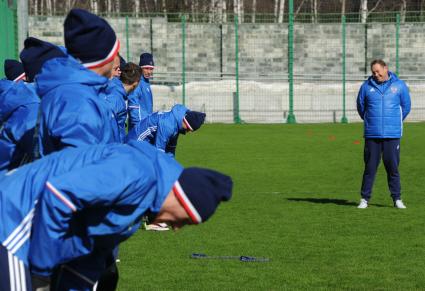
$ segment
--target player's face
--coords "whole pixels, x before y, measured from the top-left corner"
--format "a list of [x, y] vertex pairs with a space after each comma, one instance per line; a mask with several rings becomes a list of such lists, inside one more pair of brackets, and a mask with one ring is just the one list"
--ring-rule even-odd
[[372, 67], [372, 75], [376, 82], [381, 83], [387, 80], [388, 80], [388, 68], [387, 66], [383, 66], [379, 64], [374, 64]]
[[100, 67], [95, 68], [91, 68], [90, 70], [96, 73], [109, 79], [112, 77], [112, 70], [114, 61], [112, 61]]
[[168, 195], [163, 204], [158, 214], [155, 219], [152, 223], [156, 224], [161, 223], [166, 223], [170, 226], [175, 230], [179, 229], [188, 224], [192, 224], [192, 221], [186, 211], [177, 198], [172, 189]]
[[128, 93], [132, 92], [138, 85], [139, 83], [139, 81], [134, 82], [132, 85], [131, 85]]
[[148, 79], [153, 77], [153, 70], [155, 69], [151, 68], [142, 68], [142, 73], [144, 77]]
[[114, 60], [112, 70], [112, 78], [115, 77], [119, 77], [121, 75], [120, 64], [120, 59], [118, 55], [114, 58]]

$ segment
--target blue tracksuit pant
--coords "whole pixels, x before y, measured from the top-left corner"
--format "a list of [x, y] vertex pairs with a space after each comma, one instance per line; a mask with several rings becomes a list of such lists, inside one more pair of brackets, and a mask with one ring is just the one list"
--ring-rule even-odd
[[364, 156], [365, 167], [363, 175], [361, 194], [362, 198], [368, 200], [371, 198], [372, 189], [376, 173], [382, 156], [383, 161], [387, 174], [388, 185], [393, 201], [400, 199], [401, 192], [400, 179], [398, 168], [400, 160], [400, 139], [365, 139]]

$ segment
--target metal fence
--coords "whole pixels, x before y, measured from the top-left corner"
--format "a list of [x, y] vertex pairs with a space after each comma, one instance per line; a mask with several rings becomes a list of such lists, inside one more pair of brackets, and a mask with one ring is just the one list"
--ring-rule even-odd
[[[17, 59], [17, 26], [16, 5], [16, 1], [0, 0], [0, 34], [1, 38], [0, 45], [0, 63], [3, 67], [4, 60], [8, 58]], [[0, 72], [0, 78], [4, 78], [4, 71], [3, 68]]]
[[[114, 28], [122, 42], [121, 54], [129, 60], [137, 63], [141, 52], [153, 52], [156, 64], [155, 75], [153, 80], [154, 104], [156, 110], [167, 109], [174, 103], [185, 103], [190, 109], [205, 111], [210, 122], [349, 122], [360, 121], [355, 108], [355, 101], [360, 84], [369, 74], [369, 62], [376, 58], [383, 58], [392, 70], [408, 83], [411, 92], [413, 108], [408, 120], [417, 121], [425, 120], [425, 77], [422, 73], [425, 69], [425, 42], [422, 38], [425, 26], [419, 13], [408, 13], [403, 17], [394, 12], [382, 14], [370, 14], [367, 23], [361, 23], [359, 14], [342, 16], [338, 14], [315, 16], [289, 13], [282, 24], [271, 19], [256, 17], [256, 23], [247, 23], [253, 19], [245, 15], [243, 24], [236, 16], [228, 15], [224, 23], [210, 22], [205, 18], [188, 15], [153, 15], [143, 17], [125, 16], [104, 16]], [[62, 30], [63, 16], [59, 17], [39, 16], [31, 18], [30, 34], [63, 45]]]

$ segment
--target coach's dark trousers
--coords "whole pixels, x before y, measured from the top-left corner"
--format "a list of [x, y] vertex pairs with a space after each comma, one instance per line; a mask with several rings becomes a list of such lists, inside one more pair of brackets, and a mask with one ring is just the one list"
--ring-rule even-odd
[[400, 181], [400, 177], [398, 169], [400, 158], [400, 139], [365, 139], [364, 156], [365, 167], [363, 175], [361, 194], [362, 198], [368, 200], [371, 198], [372, 189], [376, 173], [382, 156], [383, 161], [387, 174], [388, 185], [393, 201], [400, 199], [401, 190]]

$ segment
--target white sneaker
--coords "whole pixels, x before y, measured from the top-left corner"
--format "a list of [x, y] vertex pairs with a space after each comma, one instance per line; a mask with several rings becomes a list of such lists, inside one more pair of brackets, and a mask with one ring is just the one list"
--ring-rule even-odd
[[145, 229], [149, 231], [168, 231], [169, 229], [168, 225], [164, 223], [159, 223], [157, 224], [150, 224], [146, 225]]
[[400, 200], [396, 200], [394, 203], [394, 206], [399, 209], [405, 209], [407, 208], [402, 201], [403, 200], [398, 199]]
[[364, 199], [361, 199], [360, 203], [357, 208], [362, 209], [364, 209], [368, 207], [368, 201]]

